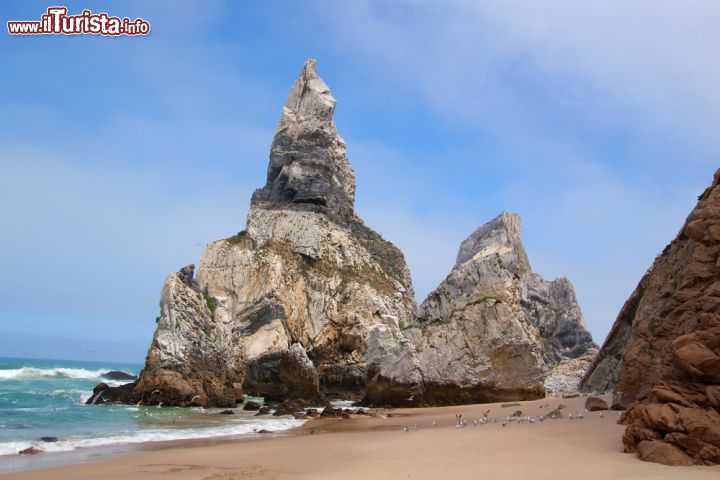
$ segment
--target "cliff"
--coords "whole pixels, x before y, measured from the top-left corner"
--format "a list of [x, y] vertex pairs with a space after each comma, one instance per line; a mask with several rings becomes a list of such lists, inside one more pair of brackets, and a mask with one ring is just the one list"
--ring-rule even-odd
[[710, 186], [702, 195], [677, 236], [654, 262], [624, 306], [596, 360], [581, 383], [584, 390], [615, 389], [615, 401], [630, 407], [624, 419], [627, 426], [623, 439], [626, 451], [639, 453], [642, 459], [664, 463], [684, 465], [720, 463], [720, 281], [720, 169]]

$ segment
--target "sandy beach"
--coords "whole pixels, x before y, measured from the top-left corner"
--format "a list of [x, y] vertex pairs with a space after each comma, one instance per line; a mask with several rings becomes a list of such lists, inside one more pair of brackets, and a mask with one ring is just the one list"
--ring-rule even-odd
[[[389, 410], [386, 418], [353, 415], [352, 419], [310, 420], [293, 434], [280, 436], [267, 435], [254, 440], [236, 441], [209, 445], [183, 444], [164, 449], [135, 452], [95, 462], [3, 475], [2, 479], [167, 479], [237, 480], [242, 479], [478, 479], [524, 478], [545, 479], [716, 479], [720, 473], [720, 467], [669, 467], [640, 461], [635, 456], [622, 453], [621, 435], [624, 427], [617, 424], [618, 412], [584, 412], [584, 419], [570, 420], [566, 416], [583, 410], [584, 397], [568, 399], [552, 397], [505, 408], [499, 404], [473, 405], [451, 407]], [[501, 421], [518, 409], [525, 415], [541, 416], [561, 404], [566, 405], [563, 419], [531, 423], [513, 423], [503, 426]], [[473, 419], [482, 418], [482, 411], [488, 409], [498, 423], [474, 426]], [[457, 428], [455, 416], [459, 412], [468, 423], [467, 427]], [[402, 426], [411, 426], [408, 432]]]

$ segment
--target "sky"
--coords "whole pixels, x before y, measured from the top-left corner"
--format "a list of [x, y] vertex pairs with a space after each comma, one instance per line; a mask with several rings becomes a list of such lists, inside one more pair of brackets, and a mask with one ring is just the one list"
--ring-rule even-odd
[[[524, 239], [532, 268], [546, 278], [569, 277], [596, 343], [603, 342], [620, 308], [655, 257], [676, 234], [720, 163], [720, 28], [720, 2], [708, 1], [441, 0], [279, 1], [101, 1], [63, 2], [72, 14], [86, 9], [150, 21], [152, 32], [148, 37], [16, 36], [0, 33], [0, 226], [0, 355], [141, 362], [151, 341], [162, 283], [169, 272], [199, 261], [206, 243], [243, 230], [252, 191], [264, 184], [271, 140], [287, 95], [306, 57], [317, 58], [318, 71], [338, 100], [335, 118], [357, 176], [356, 209], [367, 224], [404, 250], [419, 302], [449, 274], [462, 239], [506, 209], [522, 215]], [[51, 4], [27, 0], [0, 2], [0, 21], [36, 20]]]

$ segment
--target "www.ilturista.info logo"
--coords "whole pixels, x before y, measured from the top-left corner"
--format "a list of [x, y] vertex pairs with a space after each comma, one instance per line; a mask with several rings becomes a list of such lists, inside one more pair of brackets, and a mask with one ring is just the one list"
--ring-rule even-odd
[[66, 35], [89, 34], [108, 36], [135, 35], [148, 35], [150, 31], [150, 23], [141, 18], [133, 19], [110, 16], [106, 13], [93, 13], [89, 10], [84, 10], [78, 15], [67, 15], [67, 7], [48, 7], [47, 13], [42, 15], [40, 21], [7, 21], [9, 35], [39, 35], [43, 34]]

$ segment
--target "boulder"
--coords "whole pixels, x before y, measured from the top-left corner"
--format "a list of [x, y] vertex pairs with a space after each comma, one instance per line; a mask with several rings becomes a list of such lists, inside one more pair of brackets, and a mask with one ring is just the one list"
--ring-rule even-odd
[[674, 445], [660, 440], [644, 440], [639, 442], [637, 447], [638, 455], [641, 460], [675, 466], [689, 466], [695, 463], [692, 458], [681, 449]]
[[600, 398], [591, 396], [586, 399], [585, 404], [585, 409], [588, 411], [597, 411], [608, 410], [609, 407], [606, 401]]
[[330, 406], [324, 408], [320, 415], [320, 417], [327, 418], [341, 418], [344, 416], [344, 412], [339, 408], [328, 407]]
[[27, 448], [19, 451], [18, 454], [21, 455], [34, 455], [42, 453], [44, 451], [35, 447], [29, 447]]
[[305, 408], [311, 404], [302, 399], [294, 399], [292, 400], [285, 400], [275, 409], [274, 416], [292, 415], [294, 416], [304, 411]]
[[137, 379], [137, 376], [121, 371], [117, 371], [113, 370], [103, 374], [102, 377], [109, 380], [121, 381], [126, 380], [132, 381]]
[[252, 401], [247, 401], [243, 406], [243, 410], [250, 411], [259, 411], [262, 406], [262, 404], [258, 402]]
[[307, 355], [306, 351], [300, 343], [293, 343], [278, 364], [278, 372], [280, 379], [287, 389], [287, 395], [293, 398], [299, 398], [324, 402], [325, 398], [319, 388], [319, 378], [316, 370], [312, 362]]
[[85, 403], [89, 405], [99, 404], [100, 405], [106, 403], [105, 396], [104, 398], [103, 394], [108, 391], [109, 387], [106, 383], [100, 383], [94, 387], [92, 395], [88, 399]]

